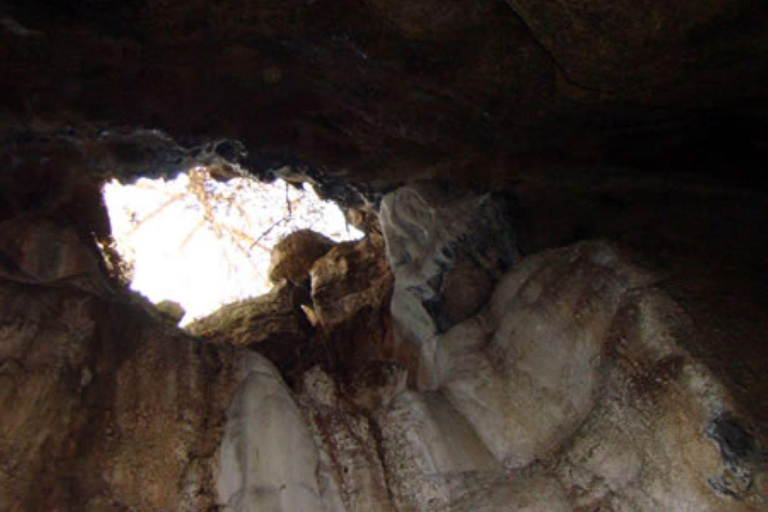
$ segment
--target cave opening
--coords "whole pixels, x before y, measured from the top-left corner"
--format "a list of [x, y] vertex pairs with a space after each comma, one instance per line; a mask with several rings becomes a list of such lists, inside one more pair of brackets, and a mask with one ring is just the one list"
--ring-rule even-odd
[[270, 255], [275, 244], [290, 233], [309, 228], [337, 242], [358, 239], [364, 234], [347, 223], [343, 212], [336, 203], [321, 199], [310, 185], [288, 183], [280, 179], [268, 184], [245, 176], [225, 180], [217, 179], [209, 167], [197, 166], [171, 179], [140, 179], [132, 184], [124, 184], [114, 179], [103, 186], [102, 191], [110, 219], [114, 248], [120, 256], [122, 268], [118, 270], [130, 286], [156, 304], [163, 302], [176, 303], [184, 310], [181, 326], [210, 314], [224, 305], [267, 293], [273, 285], [269, 277]]

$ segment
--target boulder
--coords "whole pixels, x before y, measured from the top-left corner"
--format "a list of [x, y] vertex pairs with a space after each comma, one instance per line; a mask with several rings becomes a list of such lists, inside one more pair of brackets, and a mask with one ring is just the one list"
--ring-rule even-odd
[[313, 264], [335, 246], [335, 242], [321, 234], [308, 229], [303, 229], [290, 234], [277, 243], [272, 249], [269, 275], [270, 279], [274, 284], [284, 279], [297, 286], [308, 277]]

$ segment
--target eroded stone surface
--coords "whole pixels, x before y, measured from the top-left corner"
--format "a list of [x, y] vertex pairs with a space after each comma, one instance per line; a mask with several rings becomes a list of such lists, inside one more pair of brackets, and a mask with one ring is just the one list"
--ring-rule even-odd
[[267, 509], [277, 512], [330, 511], [339, 509], [327, 507], [319, 480], [319, 456], [311, 433], [290, 391], [275, 368], [264, 358], [256, 354], [248, 354], [242, 362], [243, 382], [227, 413], [228, 419], [219, 454], [219, 470], [217, 485], [220, 500], [227, 512], [256, 512]]
[[321, 474], [325, 475], [330, 483], [338, 488], [341, 504], [335, 509], [353, 512], [392, 512], [396, 510], [390, 500], [383, 462], [379, 457], [378, 442], [375, 431], [377, 427], [369, 418], [341, 396], [337, 385], [333, 378], [316, 367], [304, 375], [299, 396], [300, 406], [311, 429], [319, 452], [323, 470]]
[[361, 241], [340, 243], [314, 264], [311, 271], [311, 313], [317, 320], [317, 344], [325, 346], [325, 350], [330, 356], [331, 366], [338, 369], [343, 367], [345, 372], [354, 372], [367, 369], [370, 362], [397, 361], [407, 365], [409, 361], [409, 354], [397, 350], [392, 341], [391, 317], [389, 311], [389, 302], [392, 295], [393, 276], [384, 257], [384, 241], [380, 234], [372, 233]]
[[211, 341], [225, 342], [237, 345], [288, 345], [307, 340], [309, 335], [309, 327], [300, 308], [302, 292], [284, 281], [276, 285], [268, 294], [226, 305], [210, 315], [190, 324], [185, 329], [192, 334]]
[[0, 404], [4, 415], [0, 432], [0, 510], [27, 510], [100, 511], [121, 508], [152, 511], [204, 509], [216, 500], [212, 485], [213, 460], [224, 415], [220, 404], [229, 402], [234, 377], [229, 370], [232, 353], [197, 343], [149, 315], [149, 306], [142, 307], [128, 300], [105, 299], [70, 288], [48, 288], [3, 284], [0, 290]]
[[214, 505], [216, 497], [213, 481], [214, 457], [235, 380], [232, 370], [233, 349], [201, 344], [167, 323], [147, 301], [123, 288], [118, 281], [108, 276], [95, 241], [108, 236], [109, 229], [92, 163], [83, 147], [70, 141], [33, 141], [23, 149], [3, 147], [0, 156], [3, 163], [0, 216], [0, 430], [0, 510], [7, 511], [202, 510]]
[[308, 229], [304, 229], [292, 233], [284, 238], [272, 248], [269, 274], [270, 280], [275, 283], [285, 279], [297, 286], [307, 278], [314, 263], [336, 245], [333, 241], [323, 235]]
[[567, 254], [543, 254], [527, 260], [500, 282], [484, 314], [466, 324], [462, 324], [436, 340], [436, 372], [439, 384], [448, 398], [469, 421], [500, 462], [510, 467], [524, 467], [562, 445], [589, 413], [598, 392], [601, 357], [612, 320], [626, 290], [639, 280], [622, 267], [617, 257], [609, 248], [598, 246], [575, 247]]
[[[94, 205], [93, 184], [51, 180], [49, 189], [19, 178], [41, 154], [8, 160], [19, 195], [2, 204], [2, 235], [6, 241], [0, 297], [0, 510], [207, 510], [212, 508], [349, 511], [543, 511], [758, 512], [766, 507], [765, 432], [752, 422], [754, 383], [746, 362], [744, 380], [723, 381], [692, 351], [713, 346], [708, 329], [718, 322], [700, 322], [704, 307], [689, 315], [691, 288], [677, 300], [675, 279], [660, 280], [629, 263], [629, 253], [600, 241], [539, 252], [522, 260], [503, 250], [508, 239], [480, 243], [499, 231], [472, 222], [483, 195], [446, 196], [444, 188], [406, 188], [401, 199], [385, 199], [390, 256], [409, 255], [393, 272], [410, 297], [441, 300], [441, 308], [425, 309], [426, 329], [410, 328], [408, 342], [420, 350], [402, 359], [389, 333], [386, 302], [375, 283], [387, 281], [378, 246], [371, 241], [347, 245], [317, 262], [317, 310], [326, 315], [328, 330], [317, 329], [311, 344], [282, 343], [313, 368], [294, 365], [284, 375], [262, 357], [243, 348], [264, 335], [279, 343], [296, 331], [295, 306], [278, 327], [256, 321], [250, 309], [229, 327], [213, 324], [210, 344], [193, 339], [159, 319], [151, 307], [104, 278], [88, 257], [92, 233], [101, 234], [98, 211], [79, 219], [72, 214]], [[64, 165], [37, 168], [45, 176], [75, 176], [83, 153], [60, 153]], [[264, 308], [311, 303], [309, 295], [290, 302], [278, 292]], [[457, 234], [469, 231], [472, 237], [458, 236], [462, 257], [439, 254]], [[326, 358], [318, 356], [343, 342], [354, 348]], [[736, 343], [750, 341], [736, 330], [721, 338]], [[413, 322], [419, 318], [395, 315], [395, 322]], [[60, 235], [67, 243], [63, 254], [55, 243]], [[462, 294], [468, 283], [477, 283], [478, 290]], [[418, 368], [429, 380], [413, 379]], [[511, 257], [512, 269], [497, 263]], [[478, 280], [478, 267], [490, 278]]]
[[[382, 229], [387, 245], [387, 259], [396, 278], [391, 309], [395, 327], [395, 333], [401, 343], [417, 343], [423, 362], [434, 359], [434, 346], [426, 341], [477, 313], [489, 298], [498, 279], [514, 262], [517, 254], [509, 204], [504, 199], [488, 194], [477, 194], [467, 191], [459, 192], [430, 183], [421, 183], [401, 188], [383, 198], [380, 214]], [[433, 367], [420, 369], [418, 379], [422, 386], [434, 386]]]
[[313, 329], [301, 307], [302, 303], [308, 301], [308, 295], [303, 288], [298, 288], [285, 281], [281, 281], [266, 294], [223, 306], [217, 311], [186, 326], [185, 331], [209, 343], [247, 347], [262, 354], [275, 364], [286, 379], [294, 379], [314, 364], [317, 349], [312, 342]]
[[385, 307], [391, 293], [392, 276], [383, 257], [384, 241], [380, 236], [374, 234], [359, 242], [347, 242], [337, 245], [315, 263], [311, 269], [312, 304], [317, 317], [324, 327], [332, 328], [348, 320], [365, 308], [375, 311]]
[[[304, 374], [298, 392], [281, 387], [286, 396], [294, 396], [302, 413], [300, 433], [282, 443], [301, 442], [315, 467], [309, 488], [316, 507], [327, 506], [332, 510], [474, 511], [478, 510], [583, 512], [589, 510], [679, 512], [698, 510], [756, 512], [765, 506], [762, 440], [727, 389], [681, 347], [677, 337], [690, 334], [690, 321], [682, 309], [654, 285], [653, 276], [628, 263], [621, 253], [605, 243], [593, 242], [545, 252], [525, 259], [500, 279], [489, 302], [478, 314], [427, 340], [434, 343], [434, 360], [423, 363], [433, 368], [435, 383], [432, 390], [408, 390], [394, 368], [367, 382], [363, 371], [342, 384], [318, 368]], [[268, 412], [279, 419], [286, 413]], [[284, 468], [286, 460], [274, 462]]]
[[[525, 152], [537, 152], [533, 162], [552, 160], [554, 147], [572, 163], [585, 155], [592, 160], [625, 161], [665, 152], [670, 145], [688, 161], [697, 161], [690, 148], [713, 153], [728, 133], [718, 127], [718, 113], [731, 114], [757, 126], [766, 119], [766, 5], [750, 0], [680, 1], [674, 4], [652, 0], [641, 6], [632, 1], [553, 1], [544, 6], [532, 1], [456, 0], [447, 5], [433, 0], [415, 0], [405, 5], [393, 0], [340, 1], [331, 6], [318, 2], [247, 0], [225, 5], [209, 0], [195, 0], [183, 7], [161, 0], [102, 1], [96, 6], [71, 6], [65, 2], [31, 1], [3, 5], [0, 30], [2, 74], [5, 78], [0, 120], [5, 126], [64, 129], [74, 125], [85, 131], [117, 126], [156, 127], [192, 140], [225, 136], [241, 138], [251, 155], [244, 159], [236, 145], [225, 144], [217, 151], [247, 162], [256, 171], [266, 172], [292, 162], [315, 162], [320, 168], [352, 170], [358, 177], [395, 181], [427, 176], [516, 176], [519, 166], [529, 164]], [[697, 144], [696, 121], [711, 118], [704, 144]], [[126, 157], [138, 157], [130, 142], [121, 146]], [[499, 156], [512, 155], [507, 165]], [[703, 165], [718, 165], [701, 158]]]

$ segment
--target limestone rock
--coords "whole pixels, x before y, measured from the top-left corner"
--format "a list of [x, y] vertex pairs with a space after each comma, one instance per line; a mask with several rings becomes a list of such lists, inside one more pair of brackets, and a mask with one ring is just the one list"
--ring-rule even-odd
[[[6, 284], [0, 289], [0, 406], [5, 413], [0, 440], [0, 502], [10, 510], [105, 510], [117, 504], [140, 510], [205, 510], [215, 506], [234, 512], [255, 510], [351, 512], [356, 511], [470, 512], [481, 511], [576, 512], [605, 509], [620, 512], [757, 512], [765, 509], [764, 436], [712, 372], [681, 348], [680, 337], [694, 335], [685, 311], [653, 283], [652, 276], [627, 262], [622, 252], [598, 241], [544, 252], [524, 259], [499, 279], [488, 303], [475, 315], [426, 340], [433, 358], [423, 362], [433, 375], [432, 389], [407, 389], [404, 367], [377, 362], [376, 370], [333, 374], [316, 367], [297, 376], [290, 388], [276, 367], [259, 354], [220, 343], [203, 344], [160, 322], [128, 301], [100, 298], [75, 288]], [[249, 343], [246, 314], [233, 328], [234, 338]], [[209, 324], [210, 341], [225, 341], [228, 330]], [[27, 482], [33, 479], [52, 492], [31, 491]]]
[[406, 391], [397, 397], [390, 408], [383, 413], [380, 422], [386, 466], [391, 474], [391, 486], [394, 501], [400, 509], [419, 511], [450, 509], [451, 504], [470, 486], [470, 481], [492, 479], [500, 473], [501, 467], [467, 422], [440, 393], [417, 393]]
[[[532, 152], [539, 163], [561, 152], [578, 164], [579, 153], [602, 155], [614, 162], [631, 157], [655, 151], [657, 145], [676, 145], [679, 152], [722, 142], [715, 127], [702, 144], [696, 137], [704, 119], [719, 125], [716, 113], [751, 121], [758, 131], [765, 118], [766, 46], [766, 6], [753, 0], [677, 1], [649, 0], [642, 9], [629, 0], [611, 1], [495, 2], [415, 0], [406, 4], [390, 0], [343, 1], [331, 10], [323, 4], [250, 0], [221, 6], [212, 0], [196, 0], [186, 9], [167, 1], [136, 0], [129, 5], [100, 4], [98, 8], [52, 6], [41, 0], [4, 7], [0, 27], [3, 49], [0, 73], [6, 78], [1, 115], [8, 130], [37, 124], [62, 130], [74, 124], [91, 133], [92, 127], [153, 126], [196, 141], [238, 133], [250, 154], [246, 159], [223, 146], [220, 151], [265, 174], [295, 158], [321, 169], [342, 169], [360, 179], [388, 181], [390, 185], [422, 175], [517, 178], [518, 155]], [[142, 150], [126, 142], [119, 147], [123, 161], [141, 161]], [[29, 90], [38, 91], [35, 105], [24, 104]], [[44, 33], [45, 37], [21, 37], [17, 34]], [[746, 111], [741, 106], [749, 101], [756, 105]], [[498, 159], [511, 154], [509, 165]]]
[[215, 493], [211, 483], [220, 426], [235, 383], [231, 351], [203, 345], [155, 320], [144, 307], [138, 307], [126, 298], [103, 298], [68, 287], [4, 285], [0, 287], [0, 407], [3, 419], [0, 423], [0, 510], [79, 510], [93, 512], [121, 507], [138, 510], [178, 510], [192, 512], [214, 505]]
[[368, 417], [357, 410], [341, 395], [339, 387], [332, 377], [316, 367], [305, 374], [302, 381], [299, 402], [318, 446], [323, 473], [328, 475], [329, 480], [338, 490], [343, 510], [350, 512], [392, 512], [396, 510], [390, 500], [385, 468], [380, 457], [375, 425]]
[[[456, 190], [429, 183], [417, 183], [399, 189], [385, 196], [382, 201], [380, 216], [387, 249], [387, 257], [395, 277], [391, 309], [398, 343], [419, 345], [419, 350], [429, 350], [428, 344], [418, 342], [430, 338], [475, 315], [491, 296], [495, 284], [504, 272], [511, 267], [518, 257], [514, 232], [512, 207], [507, 198]], [[426, 384], [432, 377], [420, 372], [418, 378]], [[425, 354], [423, 359], [429, 360], [433, 355]]]
[[344, 394], [355, 407], [369, 414], [375, 414], [389, 408], [395, 398], [407, 389], [408, 370], [396, 361], [370, 361], [357, 366], [348, 382], [343, 387]]
[[[412, 185], [383, 199], [385, 249], [374, 239], [333, 249], [313, 265], [318, 330], [309, 329], [300, 308], [313, 302], [307, 289], [282, 282], [272, 296], [199, 325], [200, 337], [192, 338], [157, 317], [149, 306], [119, 292], [100, 294], [91, 284], [102, 270], [89, 238], [100, 233], [93, 199], [67, 191], [68, 178], [76, 175], [77, 164], [57, 178], [46, 155], [14, 154], [2, 161], [2, 277], [0, 280], [0, 510], [293, 510], [402, 512], [762, 512], [768, 505], [764, 424], [752, 420], [762, 403], [762, 288], [727, 279], [743, 272], [714, 265], [735, 291], [730, 295], [710, 295], [713, 269], [684, 258], [696, 277], [681, 292], [681, 277], [667, 276], [660, 281], [631, 262], [632, 254], [602, 241], [545, 250], [519, 260], [507, 210], [491, 196]], [[742, 241], [752, 269], [764, 259], [754, 226], [743, 232], [726, 209], [721, 227], [705, 221], [699, 226], [707, 236], [698, 242], [724, 253]], [[138, 174], [146, 161], [178, 166], [172, 151], [144, 160], [141, 144], [122, 146], [123, 159], [134, 160]], [[380, 255], [385, 252], [393, 264], [395, 325], [393, 327], [383, 291], [387, 275]], [[453, 14], [410, 33], [418, 39], [439, 33], [462, 19]], [[575, 234], [570, 228], [542, 234], [540, 248]], [[397, 357], [393, 331], [419, 351]], [[289, 89], [294, 78], [287, 67], [281, 81]], [[655, 211], [640, 226], [652, 226], [661, 216]], [[718, 229], [735, 237], [708, 238]], [[762, 199], [752, 203], [762, 220]], [[265, 350], [274, 365], [251, 349]], [[728, 240], [724, 250], [710, 240]], [[377, 9], [397, 8], [377, 1]]]
[[381, 225], [379, 221], [377, 213], [371, 209], [357, 208], [347, 208], [345, 212], [345, 217], [347, 221], [350, 224], [361, 231], [368, 234], [374, 233], [381, 234]]
[[284, 281], [274, 287], [269, 293], [253, 298], [226, 305], [215, 312], [188, 325], [185, 329], [190, 333], [208, 340], [238, 345], [254, 345], [268, 343], [286, 343], [306, 339], [308, 332], [306, 320], [299, 307], [301, 291]]
[[318, 334], [317, 343], [324, 345], [332, 363], [325, 368], [335, 368], [350, 374], [366, 366], [370, 361], [381, 361], [398, 362], [407, 366], [408, 355], [398, 349], [393, 342], [389, 304], [392, 291], [393, 277], [384, 258], [384, 242], [380, 235], [371, 232], [363, 241], [341, 243], [316, 262], [311, 271], [311, 284], [312, 312], [317, 320]]
[[267, 294], [224, 306], [210, 315], [191, 323], [185, 327], [186, 331], [209, 342], [228, 345], [246, 346], [258, 351], [279, 367], [284, 376], [291, 377], [300, 369], [305, 370], [314, 364], [313, 358], [307, 350], [311, 340], [312, 328], [300, 306], [307, 300], [305, 292], [283, 280]]
[[435, 370], [438, 386], [444, 389], [449, 400], [474, 425], [475, 430], [499, 461], [510, 467], [523, 467], [555, 450], [578, 427], [589, 412], [598, 392], [599, 371], [604, 342], [625, 290], [642, 282], [624, 267], [610, 249], [598, 245], [577, 247], [566, 253], [546, 253], [527, 260], [500, 281], [484, 315], [459, 325], [436, 340]]
[[284, 238], [272, 248], [269, 275], [270, 279], [274, 284], [284, 279], [298, 286], [308, 276], [314, 263], [337, 244], [323, 235], [308, 229], [304, 229], [292, 233]]
[[154, 306], [162, 316], [177, 325], [185, 315], [185, 309], [177, 302], [168, 300], [164, 300]]
[[[403, 507], [410, 510], [466, 510], [493, 506], [494, 480], [505, 473], [496, 467], [531, 470], [542, 460], [546, 485], [558, 490], [531, 499], [543, 510], [616, 510], [671, 511], [702, 510], [756, 511], [764, 507], [765, 499], [754, 483], [762, 477], [760, 445], [732, 397], [711, 373], [682, 350], [676, 335], [687, 316], [668, 297], [651, 287], [650, 275], [626, 263], [616, 251], [602, 243], [587, 243], [526, 258], [500, 281], [490, 302], [478, 316], [461, 323], [446, 333], [423, 341], [434, 355], [434, 391], [402, 393], [381, 416], [387, 467], [393, 469], [393, 491]], [[485, 453], [486, 465], [472, 465], [468, 453], [451, 462], [451, 457], [471, 440], [474, 447], [469, 453]], [[482, 488], [486, 498], [477, 498], [475, 488]]]
[[0, 277], [16, 282], [29, 284], [62, 285], [76, 286], [84, 290], [100, 294], [109, 294], [112, 287], [104, 273], [104, 266], [100, 259], [92, 240], [83, 240], [73, 227], [38, 218], [0, 222]]
[[328, 505], [334, 498], [323, 496], [335, 489], [324, 489], [318, 478], [319, 457], [313, 438], [289, 389], [282, 380], [274, 366], [257, 354], [248, 354], [243, 362], [244, 381], [227, 413], [228, 419], [219, 453], [219, 471], [217, 481], [219, 500], [226, 512], [257, 512], [263, 510], [279, 512], [302, 512], [309, 511], [328, 512], [344, 510]]
[[348, 320], [365, 308], [377, 311], [389, 302], [393, 279], [384, 258], [384, 243], [381, 237], [374, 234], [359, 242], [347, 242], [339, 244], [322, 257], [311, 268], [312, 301], [315, 314], [322, 325], [331, 328]]
[[[745, 511], [760, 510], [765, 507], [766, 497], [754, 484], [766, 470], [757, 462], [761, 457], [759, 443], [747, 427], [749, 421], [739, 412], [740, 408], [726, 388], [703, 366], [682, 349], [676, 336], [681, 330], [669, 318], [685, 319], [685, 313], [659, 290], [649, 288], [635, 295], [618, 313], [612, 329], [611, 339], [615, 340], [613, 363], [604, 378], [605, 392], [585, 424], [575, 437], [558, 470], [561, 479], [575, 503], [584, 507], [611, 507], [617, 510], [662, 510]], [[737, 456], [729, 448], [734, 442], [742, 447]]]

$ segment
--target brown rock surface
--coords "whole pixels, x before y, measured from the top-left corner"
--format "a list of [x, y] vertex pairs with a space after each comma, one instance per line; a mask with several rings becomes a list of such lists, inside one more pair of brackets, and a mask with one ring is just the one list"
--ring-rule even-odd
[[109, 277], [95, 242], [110, 233], [92, 163], [82, 145], [70, 140], [29, 142], [23, 150], [5, 147], [0, 153], [3, 165], [0, 237], [0, 488], [0, 511], [200, 510], [215, 503], [213, 460], [225, 419], [224, 413], [236, 383], [234, 349], [200, 343], [162, 321], [153, 307]]
[[[758, 512], [768, 505], [765, 434], [768, 429], [768, 295], [765, 172], [768, 164], [768, 4], [751, 0], [594, 0], [307, 1], [29, 0], [0, 6], [0, 511], [151, 511], [499, 512]], [[351, 218], [369, 232], [369, 239], [287, 258], [286, 278], [297, 284], [311, 273], [312, 294], [285, 282], [268, 296], [230, 307], [197, 325], [197, 339], [174, 328], [108, 276], [94, 240], [106, 241], [110, 229], [98, 189], [106, 178], [170, 177], [195, 165], [215, 165], [222, 180], [246, 171], [265, 179], [309, 180], [321, 194], [353, 207]], [[517, 205], [499, 217], [475, 216], [450, 192], [459, 189], [482, 210], [497, 192]], [[311, 329], [300, 306], [311, 306], [318, 328]], [[381, 213], [385, 248], [370, 213]], [[414, 184], [426, 176], [454, 183]]]
[[221, 482], [227, 511], [252, 511], [276, 502], [284, 512], [305, 510], [348, 511], [380, 510], [437, 511], [571, 512], [593, 510], [664, 512], [689, 510], [743, 512], [763, 510], [767, 497], [762, 489], [764, 436], [754, 429], [746, 409], [712, 373], [681, 347], [681, 341], [695, 335], [689, 316], [654, 283], [656, 277], [629, 263], [622, 254], [603, 242], [589, 242], [530, 256], [501, 278], [488, 305], [477, 315], [455, 326], [436, 340], [435, 387], [428, 390], [406, 389], [404, 371], [393, 366], [376, 374], [361, 371], [341, 379], [316, 368], [304, 373], [294, 390], [287, 388], [270, 364], [253, 360], [251, 382], [234, 405], [218, 461], [227, 469]]
[[184, 328], [187, 332], [210, 343], [248, 347], [261, 353], [276, 365], [285, 377], [295, 377], [314, 364], [310, 349], [312, 334], [312, 329], [300, 306], [305, 300], [303, 291], [282, 280], [268, 294], [226, 305], [210, 315], [194, 322]]
[[386, 307], [391, 293], [392, 277], [384, 257], [384, 241], [380, 235], [373, 234], [358, 242], [345, 242], [336, 246], [314, 264], [311, 269], [312, 303], [315, 314], [322, 325], [330, 329], [347, 321], [363, 309], [378, 311]]
[[104, 511], [124, 508], [138, 510], [202, 510], [215, 499], [212, 489], [213, 468], [211, 464], [224, 418], [222, 404], [227, 403], [234, 384], [231, 350], [202, 345], [152, 318], [143, 307], [125, 299], [104, 299], [69, 288], [47, 288], [4, 284], [0, 289], [0, 408], [3, 412], [0, 433], [0, 509], [5, 511], [60, 510]]
[[[248, 166], [264, 172], [296, 159], [335, 171], [352, 170], [357, 178], [386, 178], [390, 183], [415, 176], [514, 177], [522, 167], [541, 168], [552, 162], [665, 162], [669, 156], [682, 157], [693, 171], [724, 168], [709, 158], [737, 146], [754, 153], [757, 148], [738, 142], [719, 120], [728, 120], [746, 138], [765, 121], [768, 33], [766, 5], [751, 0], [661, 1], [531, 2], [418, 0], [407, 3], [384, 0], [317, 2], [251, 0], [222, 4], [207, 0], [196, 0], [181, 7], [164, 0], [104, 1], [85, 7], [59, 1], [32, 0], [2, 6], [0, 70], [4, 78], [0, 122], [36, 129], [103, 126], [156, 127], [187, 140], [237, 138], [254, 154]], [[689, 153], [691, 142], [709, 141], [698, 155]]]
[[269, 275], [271, 282], [276, 283], [284, 278], [298, 287], [308, 276], [314, 263], [334, 247], [335, 242], [321, 234], [308, 229], [302, 229], [288, 235], [275, 245], [272, 250]]
[[394, 344], [390, 308], [394, 278], [384, 257], [384, 240], [380, 234], [372, 233], [361, 241], [341, 243], [316, 262], [311, 271], [312, 299], [312, 310], [318, 321], [318, 339], [333, 355], [331, 359], [334, 364], [329, 367], [341, 373], [343, 381], [355, 374], [376, 370], [378, 363], [396, 363], [408, 367], [416, 363], [415, 354], [411, 353], [410, 347], [399, 347]]

